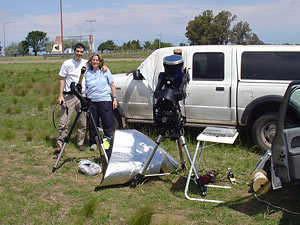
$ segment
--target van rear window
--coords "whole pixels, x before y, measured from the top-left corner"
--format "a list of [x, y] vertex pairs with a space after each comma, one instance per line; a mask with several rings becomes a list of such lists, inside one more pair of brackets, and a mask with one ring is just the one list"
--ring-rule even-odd
[[273, 80], [300, 80], [300, 52], [244, 52], [242, 55], [241, 74], [241, 78], [244, 79]]
[[195, 53], [193, 56], [193, 63], [192, 76], [193, 80], [224, 80], [224, 54], [219, 52], [211, 52], [205, 53], [201, 52], [203, 53]]

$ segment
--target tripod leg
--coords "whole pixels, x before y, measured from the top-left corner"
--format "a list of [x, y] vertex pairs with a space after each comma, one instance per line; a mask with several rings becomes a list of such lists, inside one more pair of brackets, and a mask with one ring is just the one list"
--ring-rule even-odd
[[182, 152], [182, 150], [181, 145], [182, 147], [180, 140], [178, 139], [176, 139], [176, 142], [180, 158], [180, 161], [181, 167], [183, 170], [186, 169], [186, 168]]
[[134, 188], [139, 184], [144, 177], [147, 169], [157, 149], [163, 136], [161, 135], [159, 135], [156, 141], [156, 144], [149, 157], [146, 163], [142, 169], [141, 172], [136, 175], [133, 179], [131, 183], [131, 187]]
[[[96, 134], [96, 142], [98, 145], [98, 146], [100, 153], [101, 156], [101, 152], [103, 154], [107, 164], [108, 166], [108, 160], [109, 160], [104, 147], [103, 142], [103, 141], [100, 136], [99, 130], [97, 128], [95, 121], [91, 112], [92, 111], [88, 111], [88, 113], [91, 123], [92, 128]], [[100, 144], [100, 148], [99, 146]]]
[[191, 156], [188, 149], [185, 141], [184, 136], [180, 136], [180, 138], [181, 142], [186, 154], [192, 168], [195, 174], [196, 178], [196, 182], [198, 187], [200, 191], [201, 196], [205, 196], [206, 194], [206, 188], [200, 179], [200, 177], [198, 173], [198, 171], [193, 163]]
[[79, 117], [81, 113], [81, 111], [80, 111], [78, 112], [77, 112], [76, 116], [69, 131], [67, 135], [64, 139], [63, 147], [62, 148], [60, 152], [52, 169], [52, 172], [55, 172], [57, 168], [57, 165], [62, 155], [67, 143], [68, 143], [73, 130]]

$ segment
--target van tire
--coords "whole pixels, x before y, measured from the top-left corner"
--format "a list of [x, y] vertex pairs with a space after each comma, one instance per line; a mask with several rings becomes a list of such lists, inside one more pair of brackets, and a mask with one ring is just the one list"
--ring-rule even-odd
[[276, 126], [278, 117], [278, 113], [269, 113], [263, 115], [256, 120], [253, 125], [251, 130], [252, 137], [254, 144], [258, 145], [260, 148], [264, 150], [271, 149], [272, 141], [275, 136], [276, 130]]

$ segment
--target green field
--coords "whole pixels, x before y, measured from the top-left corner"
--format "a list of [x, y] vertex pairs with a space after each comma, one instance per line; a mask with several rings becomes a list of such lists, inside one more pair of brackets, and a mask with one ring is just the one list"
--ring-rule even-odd
[[[79, 152], [74, 142], [74, 134], [66, 148], [58, 169], [54, 174], [51, 171], [55, 161], [52, 154], [56, 136], [56, 131], [52, 124], [52, 113], [58, 94], [58, 73], [61, 63], [46, 63], [24, 63], [4, 64], [0, 65], [0, 177], [0, 224], [179, 224], [267, 224], [299, 224], [299, 216], [277, 209], [257, 200], [253, 194], [249, 192], [249, 186], [250, 174], [261, 156], [262, 152], [255, 152], [253, 146], [243, 143], [239, 138], [234, 145], [215, 145], [208, 148], [204, 153], [204, 161], [199, 170], [200, 176], [212, 170], [216, 170], [218, 184], [230, 185], [226, 176], [228, 167], [234, 173], [237, 183], [232, 185], [232, 189], [208, 189], [206, 198], [225, 200], [223, 204], [207, 203], [187, 200], [184, 195], [184, 188], [187, 173], [182, 171], [175, 175], [149, 179], [144, 184], [133, 189], [126, 185], [120, 185], [103, 188], [97, 188], [101, 180], [101, 175], [89, 177], [78, 172], [77, 163], [82, 159], [89, 159], [94, 161], [99, 158], [99, 153], [87, 151]], [[300, 213], [300, 203], [298, 187], [293, 187], [270, 192], [259, 197], [273, 204]], [[106, 62], [112, 73], [127, 72], [136, 68], [141, 62], [121, 62]], [[160, 145], [179, 161], [176, 143], [165, 138]], [[186, 137], [188, 146], [193, 154], [196, 144], [195, 140], [198, 130], [187, 130]], [[155, 128], [151, 126], [134, 126], [155, 140], [157, 136]], [[191, 183], [191, 196], [200, 197], [195, 185]]]

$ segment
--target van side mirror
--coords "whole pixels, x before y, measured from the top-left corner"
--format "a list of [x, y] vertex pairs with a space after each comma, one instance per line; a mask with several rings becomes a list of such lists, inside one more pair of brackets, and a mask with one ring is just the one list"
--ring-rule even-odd
[[131, 73], [133, 73], [133, 79], [136, 80], [143, 80], [144, 78], [142, 74], [141, 74], [139, 70], [135, 70]]

